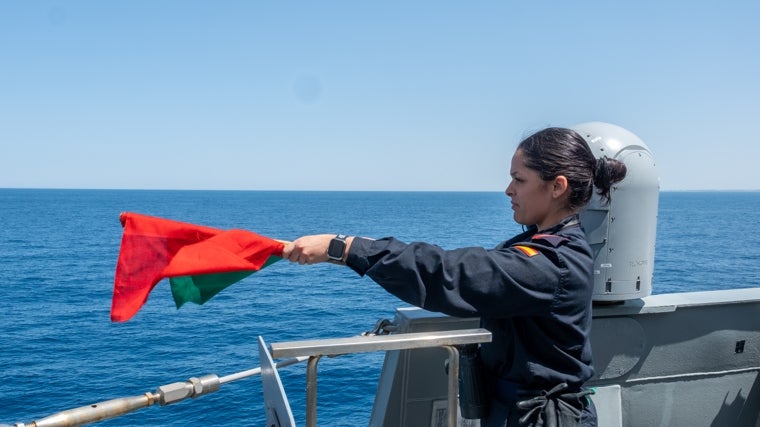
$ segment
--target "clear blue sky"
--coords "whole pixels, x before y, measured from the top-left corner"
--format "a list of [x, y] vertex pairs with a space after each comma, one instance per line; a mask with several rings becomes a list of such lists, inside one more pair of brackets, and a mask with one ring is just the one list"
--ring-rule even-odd
[[396, 2], [319, 1], [287, 2], [241, 1], [0, 1], [0, 187], [321, 190], [502, 190], [508, 183], [509, 160], [519, 139], [544, 126], [568, 126], [593, 120], [619, 124], [641, 137], [655, 154], [663, 190], [726, 189], [760, 189], [760, 2], [554, 1]]

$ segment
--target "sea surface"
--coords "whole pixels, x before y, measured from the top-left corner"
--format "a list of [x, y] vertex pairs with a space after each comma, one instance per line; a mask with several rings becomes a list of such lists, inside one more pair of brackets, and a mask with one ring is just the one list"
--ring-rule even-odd
[[[54, 190], [0, 189], [0, 423], [28, 422], [65, 410], [119, 397], [140, 395], [163, 385], [211, 373], [223, 376], [258, 367], [257, 336], [262, 336], [267, 343], [355, 335], [371, 329], [378, 319], [393, 317], [395, 308], [407, 306], [366, 278], [361, 278], [345, 267], [329, 265], [300, 266], [280, 261], [236, 284], [201, 306], [190, 304], [176, 310], [166, 280], [158, 284], [140, 313], [126, 323], [111, 323], [109, 316], [115, 267], [121, 238], [120, 212], [130, 211], [220, 228], [245, 228], [277, 239], [293, 239], [304, 234], [333, 233], [379, 237], [392, 235], [407, 241], [427, 241], [448, 248], [467, 246], [491, 247], [522, 230], [513, 220], [507, 196], [497, 192], [305, 192]], [[653, 293], [760, 287], [760, 192], [661, 192], [659, 204]], [[259, 376], [223, 384], [218, 392], [164, 407], [154, 406], [96, 424], [100, 426], [263, 426], [265, 420]], [[368, 424], [383, 354], [371, 353], [324, 359], [319, 364], [318, 420], [320, 426], [356, 426]], [[298, 425], [305, 420], [305, 364], [281, 369], [280, 373]]]

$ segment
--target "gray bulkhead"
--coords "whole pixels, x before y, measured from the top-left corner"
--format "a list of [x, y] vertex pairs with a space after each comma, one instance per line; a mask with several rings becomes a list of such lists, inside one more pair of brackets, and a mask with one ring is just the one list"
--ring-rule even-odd
[[[760, 408], [760, 385], [758, 378], [760, 355], [760, 288], [654, 295], [638, 300], [595, 308], [592, 333], [592, 344], [596, 374], [587, 385], [598, 389], [593, 398], [600, 418], [599, 427], [706, 426], [757, 427]], [[447, 355], [442, 349], [432, 348], [421, 350], [392, 351], [386, 354], [371, 420], [370, 426], [435, 426], [447, 393], [444, 365]], [[398, 309], [394, 322], [400, 329], [395, 333], [416, 332], [477, 327], [478, 319], [456, 319], [414, 308]]]

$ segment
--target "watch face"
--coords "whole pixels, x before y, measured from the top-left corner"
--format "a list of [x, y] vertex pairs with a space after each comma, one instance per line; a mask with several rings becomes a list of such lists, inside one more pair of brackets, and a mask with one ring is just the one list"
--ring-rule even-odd
[[328, 257], [334, 259], [342, 259], [343, 253], [346, 245], [345, 241], [334, 238], [331, 241], [328, 248]]

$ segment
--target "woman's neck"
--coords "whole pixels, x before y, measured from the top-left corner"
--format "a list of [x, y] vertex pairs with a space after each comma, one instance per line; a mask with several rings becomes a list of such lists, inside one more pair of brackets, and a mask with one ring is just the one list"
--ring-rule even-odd
[[560, 223], [568, 217], [577, 213], [577, 211], [569, 209], [563, 209], [557, 211], [550, 215], [545, 218], [540, 224], [536, 224], [539, 231], [546, 230], [552, 228]]

